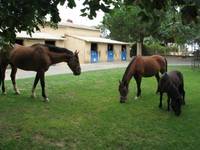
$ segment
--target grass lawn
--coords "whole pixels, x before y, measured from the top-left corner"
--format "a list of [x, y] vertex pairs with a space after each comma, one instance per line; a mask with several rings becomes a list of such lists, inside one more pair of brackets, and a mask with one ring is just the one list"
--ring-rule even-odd
[[182, 107], [182, 114], [177, 118], [173, 112], [167, 112], [167, 103], [166, 96], [164, 96], [162, 110], [158, 109], [159, 100], [159, 96], [155, 94], [157, 84], [155, 78], [143, 78], [142, 85], [142, 97], [138, 100], [134, 100], [136, 88], [135, 81], [131, 81], [127, 104], [119, 104], [118, 81], [121, 79], [125, 69], [117, 69], [89, 72], [83, 73], [78, 77], [71, 74], [66, 75], [50, 76], [46, 77], [46, 87], [47, 93], [50, 99], [49, 103], [42, 102], [40, 84], [37, 88], [37, 99], [30, 98], [32, 83], [33, 85], [33, 78], [29, 79], [17, 80], [18, 85], [21, 91], [21, 95], [14, 95], [10, 81], [6, 81], [7, 91], [7, 95], [0, 95], [0, 150], [6, 150], [53, 149], [104, 149], [126, 149], [139, 150], [144, 149], [153, 150], [157, 149], [196, 150], [200, 147], [200, 71], [191, 69], [190, 67], [170, 67], [169, 70], [177, 69], [183, 72], [185, 78], [186, 106]]

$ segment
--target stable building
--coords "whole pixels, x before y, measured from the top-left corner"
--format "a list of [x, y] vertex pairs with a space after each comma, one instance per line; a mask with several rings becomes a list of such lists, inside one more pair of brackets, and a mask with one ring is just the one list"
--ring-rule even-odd
[[130, 48], [129, 43], [113, 40], [101, 37], [101, 33], [100, 30], [94, 27], [90, 27], [86, 26], [73, 24], [72, 22], [68, 22], [64, 23], [60, 23], [56, 29], [46, 26], [40, 30], [42, 31], [33, 33], [31, 37], [25, 32], [18, 33], [16, 43], [18, 43], [27, 46], [37, 43], [49, 44], [61, 47], [64, 47], [72, 51], [76, 51], [75, 50], [79, 51], [79, 58], [81, 63], [92, 63], [105, 62], [122, 61], [126, 61], [130, 59], [129, 52], [130, 54]]

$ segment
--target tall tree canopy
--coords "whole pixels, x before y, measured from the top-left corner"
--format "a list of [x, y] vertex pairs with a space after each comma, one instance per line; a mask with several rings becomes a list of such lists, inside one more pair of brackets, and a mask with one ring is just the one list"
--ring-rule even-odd
[[118, 6], [124, 6], [120, 4], [125, 4], [129, 7], [125, 8], [120, 8], [113, 11], [108, 15], [104, 17], [104, 26], [111, 30], [111, 36], [119, 40], [128, 41], [132, 41], [134, 40], [138, 42], [137, 50], [141, 55], [141, 43], [143, 40], [143, 38], [150, 35], [156, 38], [165, 43], [170, 42], [175, 42], [181, 44], [186, 42], [195, 41], [199, 42], [200, 40], [199, 33], [200, 19], [200, 0], [124, 0], [122, 1], [118, 0]]
[[[44, 25], [45, 21], [45, 17], [48, 13], [50, 16], [50, 22], [57, 24], [60, 20], [59, 14], [57, 6], [59, 5], [64, 5], [65, 2], [67, 2], [67, 7], [72, 8], [76, 6], [75, 0], [0, 0], [0, 44], [11, 41], [12, 42], [14, 41], [16, 32], [19, 32], [23, 30], [27, 31], [29, 33], [39, 29], [38, 26], [40, 25]], [[174, 6], [179, 6], [181, 10], [181, 14], [183, 23], [197, 22], [197, 18], [200, 14], [199, 15], [200, 1], [198, 0], [123, 0], [127, 4], [133, 4], [139, 6], [141, 9], [139, 14], [141, 18], [145, 21], [152, 19], [157, 20], [162, 16], [159, 15], [166, 11], [169, 5]], [[90, 18], [96, 17], [96, 11], [101, 10], [105, 12], [109, 11], [111, 7], [118, 7], [122, 0], [82, 0], [84, 7], [81, 11], [83, 16], [87, 16]]]
[[[137, 42], [137, 54], [142, 54], [142, 48], [143, 40], [144, 38], [155, 34], [159, 32], [156, 30], [158, 30], [161, 23], [161, 19], [159, 18], [153, 18], [144, 20], [144, 19], [145, 18], [141, 17], [141, 13], [142, 9], [137, 5], [131, 5], [127, 6], [121, 3], [121, 7], [113, 9], [112, 11], [104, 16], [103, 23], [104, 27], [110, 30], [110, 34], [111, 38], [118, 40], [130, 42]], [[160, 15], [164, 15], [164, 13], [160, 11]]]
[[[56, 24], [61, 20], [59, 16], [59, 12], [57, 7], [60, 3], [60, 5], [64, 5], [65, 1], [67, 3], [67, 7], [72, 8], [76, 6], [75, 0], [0, 0], [0, 42], [1, 46], [4, 43], [10, 42], [14, 42], [16, 34], [16, 32], [25, 31], [29, 33], [35, 32], [33, 31], [35, 30], [39, 30], [39, 25], [44, 25], [46, 21], [45, 15], [49, 14], [50, 16], [50, 23]], [[98, 10], [102, 10], [105, 12], [107, 12], [112, 4], [114, 6], [116, 1], [110, 0], [85, 0], [83, 1], [82, 1], [84, 6], [86, 6], [81, 10], [83, 16], [87, 16], [90, 18], [96, 17], [96, 11]]]
[[139, 6], [135, 5], [126, 6], [122, 4], [121, 7], [113, 9], [111, 12], [106, 14], [103, 19], [103, 26], [108, 29], [109, 29], [111, 33], [110, 34], [111, 38], [113, 38], [117, 40], [120, 40], [130, 42], [136, 42], [134, 41], [142, 42], [144, 38], [154, 34], [157, 33], [157, 30], [160, 25], [161, 21], [159, 20], [154, 20], [154, 18], [144, 21], [142, 17], [140, 17], [141, 9]]
[[143, 19], [149, 19], [147, 18], [152, 17], [156, 18], [160, 17], [158, 11], [167, 11], [169, 7], [179, 7], [181, 12], [181, 16], [183, 24], [187, 24], [193, 22], [193, 21], [196, 22], [198, 21], [198, 17], [200, 16], [199, 12], [200, 6], [200, 1], [198, 0], [124, 0], [125, 3], [129, 5], [135, 4], [139, 6], [143, 9], [141, 12], [141, 16], [145, 18]]

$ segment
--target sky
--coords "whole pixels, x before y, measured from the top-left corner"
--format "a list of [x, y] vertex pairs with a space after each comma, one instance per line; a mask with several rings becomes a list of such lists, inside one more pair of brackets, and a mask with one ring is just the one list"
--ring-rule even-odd
[[84, 6], [82, 4], [84, 0], [74, 0], [76, 1], [76, 5], [77, 5], [75, 8], [71, 9], [70, 8], [66, 8], [66, 4], [63, 6], [58, 6], [59, 11], [60, 15], [60, 16], [62, 20], [61, 22], [65, 22], [69, 19], [73, 21], [73, 23], [83, 25], [92, 26], [96, 26], [100, 24], [103, 19], [104, 13], [101, 11], [97, 12], [97, 17], [92, 20], [91, 20], [87, 17], [83, 17], [79, 15], [81, 15], [81, 11], [80, 11]]

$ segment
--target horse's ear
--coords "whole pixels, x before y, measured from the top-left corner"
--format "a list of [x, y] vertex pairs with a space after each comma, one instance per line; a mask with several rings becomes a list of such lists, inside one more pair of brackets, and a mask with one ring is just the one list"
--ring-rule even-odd
[[75, 53], [75, 55], [78, 55], [79, 53], [80, 52], [76, 50]]

